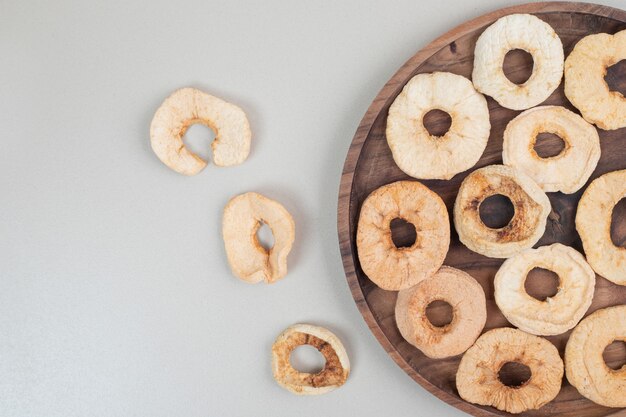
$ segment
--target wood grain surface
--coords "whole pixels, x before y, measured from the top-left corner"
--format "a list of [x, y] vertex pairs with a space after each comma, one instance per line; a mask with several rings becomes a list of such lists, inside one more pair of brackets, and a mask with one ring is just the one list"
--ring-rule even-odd
[[[484, 29], [500, 17], [513, 13], [532, 13], [551, 25], [562, 39], [566, 57], [577, 41], [586, 35], [603, 32], [612, 33], [626, 29], [626, 12], [609, 7], [582, 3], [551, 2], [527, 4], [499, 10], [465, 23], [435, 40], [412, 57], [383, 88], [367, 111], [352, 141], [345, 163], [340, 186], [338, 210], [338, 229], [341, 253], [348, 282], [357, 305], [372, 332], [396, 363], [421, 385], [439, 398], [468, 413], [478, 416], [509, 415], [493, 408], [474, 405], [461, 400], [455, 386], [455, 374], [462, 355], [442, 360], [429, 359], [401, 338], [393, 316], [397, 292], [384, 291], [370, 281], [359, 266], [355, 239], [359, 210], [366, 196], [377, 187], [399, 180], [411, 179], [399, 169], [393, 161], [385, 136], [385, 127], [388, 108], [408, 80], [416, 74], [437, 71], [448, 71], [471, 78], [475, 42]], [[510, 325], [496, 306], [493, 297], [493, 278], [503, 260], [487, 258], [471, 251], [461, 244], [452, 226], [451, 246], [444, 264], [465, 270], [479, 281], [486, 293], [488, 316], [485, 330]], [[487, 148], [475, 168], [457, 175], [449, 181], [427, 180], [422, 182], [442, 197], [452, 219], [452, 209], [459, 185], [472, 170], [483, 166], [501, 163], [502, 135], [507, 123], [520, 112], [503, 108], [487, 96], [492, 128]], [[549, 193], [552, 209], [544, 235], [536, 246], [560, 242], [582, 252], [582, 245], [574, 226], [576, 206], [585, 187], [575, 194]], [[529, 411], [523, 414], [530, 416], [626, 416], [626, 410], [602, 407], [584, 398], [564, 379], [562, 388], [556, 399], [539, 410]], [[599, 130], [602, 156], [592, 179], [611, 171], [626, 168], [626, 129], [611, 131]], [[587, 314], [604, 307], [626, 303], [626, 287], [616, 285], [598, 276], [592, 305]], [[524, 52], [516, 51], [507, 55], [503, 71], [515, 82], [522, 82], [532, 71], [532, 59]], [[505, 224], [513, 213], [504, 198], [495, 198], [481, 206], [481, 215], [487, 224]], [[539, 298], [554, 294], [556, 283], [549, 271], [534, 270], [527, 281], [528, 292]], [[626, 246], [626, 205], [623, 199], [614, 211], [612, 237], [619, 246]], [[623, 61], [609, 69], [606, 79], [611, 89], [626, 93], [626, 65]], [[626, 356], [624, 343], [615, 343], [606, 349], [605, 358], [612, 367], [620, 366]], [[548, 155], [559, 151], [560, 138], [545, 134], [538, 142], [538, 153]], [[543, 104], [561, 105], [578, 113], [565, 97], [562, 84]], [[401, 244], [414, 238], [414, 231], [406, 225], [394, 225], [394, 239]], [[430, 114], [426, 122], [427, 128], [442, 131], [449, 122], [443, 114]], [[443, 322], [450, 313], [445, 305], [432, 308], [428, 315]], [[547, 338], [563, 353], [570, 332]], [[502, 379], [513, 380], [521, 378], [519, 367]]]

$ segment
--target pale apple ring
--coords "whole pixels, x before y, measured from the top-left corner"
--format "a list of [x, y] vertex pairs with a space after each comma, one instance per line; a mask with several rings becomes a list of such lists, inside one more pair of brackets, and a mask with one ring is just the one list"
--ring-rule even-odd
[[[350, 365], [346, 351], [340, 340], [331, 332], [325, 328], [308, 324], [296, 324], [288, 328], [278, 336], [272, 347], [272, 368], [274, 377], [278, 384], [293, 393], [300, 395], [315, 395], [327, 393], [339, 387], [345, 383], [349, 375]], [[300, 372], [293, 368], [290, 362], [290, 355], [294, 349], [305, 344], [313, 346], [324, 356], [326, 362], [324, 368], [316, 374]]]
[[615, 206], [621, 199], [626, 197], [626, 169], [607, 173], [593, 180], [583, 194], [578, 204], [575, 222], [577, 231], [580, 235], [587, 260], [596, 273], [618, 285], [626, 285], [626, 248], [616, 246], [611, 240], [611, 229], [612, 213]]
[[213, 162], [218, 166], [230, 166], [242, 163], [247, 157], [250, 151], [251, 133], [249, 124], [246, 116], [242, 109], [235, 105], [193, 88], [182, 88], [171, 94], [156, 111], [150, 127], [150, 136], [152, 149], [162, 162], [174, 171], [186, 175], [195, 175], [206, 167], [207, 162], [187, 149], [182, 139], [189, 126], [196, 123], [204, 124], [215, 132], [215, 138], [211, 145], [213, 153]]
[[[222, 230], [226, 253], [232, 272], [239, 278], [250, 283], [256, 283], [262, 281], [272, 283], [284, 277], [287, 272], [287, 258], [295, 238], [295, 224], [291, 214], [279, 203], [253, 191], [231, 198], [224, 210], [222, 224]], [[271, 230], [274, 238], [274, 245], [268, 251], [259, 243], [256, 234], [262, 223], [267, 224]]]
[[[454, 207], [454, 223], [461, 242], [471, 250], [486, 256], [496, 258], [507, 258], [525, 249], [532, 247], [541, 237], [545, 231], [546, 221], [551, 209], [550, 201], [544, 192], [529, 177], [513, 168], [502, 165], [492, 165], [475, 170], [466, 177], [460, 186]], [[480, 219], [479, 209], [481, 204], [486, 198], [499, 194], [503, 195], [510, 199], [515, 211], [513, 217], [507, 225], [501, 228], [495, 229], [487, 227]]]
[[[541, 106], [524, 111], [508, 123], [504, 135], [502, 156], [504, 164], [518, 169], [530, 177], [546, 192], [560, 191], [567, 194], [575, 193], [584, 185], [591, 175], [598, 163], [601, 151], [598, 133], [594, 126], [588, 123], [580, 116], [562, 107], [556, 106]], [[558, 135], [565, 144], [564, 149], [556, 156], [545, 158], [539, 157], [534, 149], [537, 135], [541, 133], [552, 133]]]
[[[574, 327], [582, 318], [591, 304], [595, 288], [595, 273], [579, 252], [558, 242], [552, 245], [523, 251], [506, 260], [496, 274], [494, 282], [495, 300], [501, 311], [510, 323], [522, 330], [535, 335], [556, 335], [561, 334]], [[560, 283], [557, 294], [542, 301], [532, 297], [525, 291], [524, 284], [528, 273], [535, 267], [543, 268], [554, 272], [558, 275]]]
[[[511, 328], [498, 328], [489, 331], [480, 336], [474, 345], [468, 349], [462, 358], [456, 376], [456, 384], [460, 397], [472, 403], [489, 406], [511, 413], [519, 413], [541, 407], [554, 399], [560, 391], [564, 368], [563, 362], [555, 346], [545, 339]], [[503, 384], [498, 376], [500, 370], [507, 362], [516, 362], [527, 366], [531, 372], [531, 378], [519, 387], [511, 387]]]
[[626, 29], [613, 35], [602, 33], [587, 36], [579, 41], [565, 61], [565, 83], [564, 87], [565, 94], [570, 101], [581, 113], [586, 120], [605, 130], [611, 130], [626, 127], [626, 99], [619, 91], [610, 91], [605, 79], [607, 68], [626, 58]]
[[[417, 179], [450, 179], [456, 174], [474, 166], [480, 158], [487, 144], [491, 127], [486, 99], [474, 89], [471, 81], [459, 75], [445, 72], [436, 72], [427, 74], [418, 74], [408, 82], [389, 108], [386, 130], [387, 141], [395, 161], [399, 168], [407, 174]], [[445, 111], [451, 116], [451, 124], [448, 131], [442, 136], [432, 136], [424, 126], [423, 119], [427, 112], [435, 109]]]
[[[529, 14], [512, 14], [499, 19], [485, 30], [477, 40], [474, 55], [474, 64], [472, 78], [476, 90], [492, 97], [502, 106], [514, 110], [523, 110], [538, 105], [549, 97], [559, 85], [563, 76], [564, 55], [562, 42], [552, 27], [541, 19]], [[503, 72], [503, 63], [507, 52], [520, 48], [532, 55], [534, 63], [532, 74], [525, 83], [519, 85], [510, 81]]]
[[568, 340], [565, 351], [566, 376], [568, 381], [577, 389], [579, 393], [594, 402], [607, 407], [626, 407], [626, 366], [616, 370], [609, 368], [603, 358], [603, 350], [614, 341], [621, 341], [626, 342], [626, 305], [620, 305], [599, 310], [586, 317], [573, 331]]
[[[378, 188], [369, 195], [362, 205], [358, 221], [356, 241], [359, 261], [363, 271], [375, 284], [384, 289], [396, 291], [408, 288], [429, 277], [440, 268], [448, 251], [450, 240], [450, 229], [448, 213], [445, 204], [439, 196], [417, 181], [399, 181]], [[416, 231], [416, 240], [411, 247], [397, 248], [392, 239], [390, 225], [395, 218], [400, 218], [412, 224]]]
[[[397, 326], [405, 340], [422, 351], [427, 356], [431, 358], [443, 358], [458, 355], [465, 351], [473, 344], [484, 328], [487, 316], [485, 294], [480, 284], [468, 274], [463, 271], [451, 267], [443, 266], [433, 276], [408, 289], [399, 291], [395, 309], [395, 315]], [[428, 319], [426, 315], [426, 307], [431, 303], [438, 300], [445, 301], [453, 307], [453, 317], [450, 323], [442, 327], [434, 326]]]

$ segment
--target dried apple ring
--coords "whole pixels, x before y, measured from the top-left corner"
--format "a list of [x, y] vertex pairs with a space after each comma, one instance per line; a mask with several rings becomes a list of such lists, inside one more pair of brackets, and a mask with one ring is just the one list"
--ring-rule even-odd
[[[523, 110], [537, 105], [546, 100], [559, 85], [563, 74], [564, 55], [562, 42], [552, 27], [541, 19], [529, 14], [512, 14], [499, 19], [485, 30], [477, 40], [474, 55], [474, 64], [472, 78], [474, 85], [478, 91], [494, 98], [501, 106], [515, 110]], [[531, 54], [534, 62], [532, 73], [528, 80], [519, 85], [514, 83], [507, 78], [503, 71], [503, 62], [508, 51], [520, 49]]]
[[[509, 322], [521, 330], [537, 335], [554, 335], [561, 334], [574, 327], [584, 315], [592, 302], [595, 286], [595, 274], [582, 255], [574, 249], [561, 244], [557, 243], [552, 245], [523, 251], [506, 260], [496, 274], [494, 282], [495, 302]], [[528, 273], [537, 266], [557, 273], [560, 281], [557, 294], [542, 301], [530, 296], [525, 290], [524, 284]]]
[[250, 150], [251, 132], [247, 118], [242, 109], [235, 105], [193, 88], [182, 88], [171, 94], [161, 105], [157, 110], [151, 123], [150, 132], [152, 149], [163, 163], [176, 172], [186, 175], [194, 175], [201, 171], [208, 163], [187, 149], [182, 139], [189, 126], [196, 123], [204, 124], [215, 132], [215, 138], [211, 145], [213, 153], [213, 162], [219, 166], [228, 166], [240, 164], [247, 158]]
[[579, 41], [565, 61], [565, 94], [570, 101], [581, 113], [586, 120], [605, 130], [611, 130], [626, 127], [626, 99], [619, 91], [610, 91], [605, 79], [607, 68], [626, 58], [626, 29], [613, 35], [602, 33], [586, 36]]
[[617, 246], [611, 241], [611, 225], [613, 208], [621, 199], [626, 197], [626, 169], [607, 173], [593, 180], [583, 194], [578, 204], [576, 216], [576, 229], [580, 235], [587, 260], [595, 272], [618, 285], [626, 285], [626, 248]]
[[[241, 279], [250, 283], [256, 283], [262, 281], [272, 283], [287, 275], [287, 256], [291, 249], [295, 236], [295, 224], [291, 215], [280, 203], [253, 192], [249, 192], [232, 198], [228, 203], [224, 210], [222, 225], [224, 242], [228, 261], [234, 274]], [[267, 224], [271, 230], [274, 238], [274, 244], [268, 251], [259, 243], [256, 234], [262, 223]]]
[[[282, 387], [298, 395], [314, 395], [327, 393], [339, 387], [345, 383], [349, 375], [350, 365], [347, 354], [340, 340], [331, 332], [324, 328], [307, 324], [296, 324], [288, 328], [278, 336], [272, 347], [272, 367], [274, 378]], [[319, 372], [314, 374], [296, 371], [290, 363], [290, 355], [295, 348], [306, 344], [315, 347], [324, 357], [326, 362], [324, 368]]]
[[607, 407], [626, 407], [626, 366], [616, 370], [609, 368], [603, 358], [604, 349], [614, 341], [621, 341], [626, 342], [626, 306], [622, 305], [598, 310], [582, 320], [569, 337], [565, 351], [566, 375], [568, 381], [584, 396], [594, 402]]
[[[428, 74], [418, 74], [409, 81], [390, 107], [387, 120], [386, 135], [394, 160], [400, 169], [412, 177], [422, 179], [450, 179], [456, 174], [474, 166], [480, 158], [487, 144], [490, 131], [489, 112], [485, 98], [475, 90], [471, 82], [466, 78], [455, 74], [443, 72], [436, 72]], [[451, 118], [451, 124], [447, 132], [442, 136], [432, 136], [423, 124], [423, 117], [430, 111], [435, 109], [447, 112]]]
[[[580, 116], [562, 107], [556, 106], [541, 106], [524, 111], [508, 123], [504, 135], [502, 156], [504, 164], [519, 169], [534, 180], [544, 191], [549, 192], [559, 191], [568, 194], [578, 191], [588, 180], [598, 163], [601, 151], [598, 133], [594, 126], [588, 123]], [[558, 135], [565, 144], [564, 148], [558, 155], [547, 158], [540, 157], [534, 149], [537, 137], [541, 133], [552, 133]]]
[[[444, 203], [438, 195], [417, 181], [399, 181], [378, 188], [367, 197], [361, 208], [357, 230], [357, 248], [359, 261], [364, 273], [377, 285], [383, 289], [396, 291], [408, 288], [429, 277], [439, 269], [443, 262], [448, 250], [450, 239], [450, 230], [448, 214]], [[416, 241], [409, 247], [397, 248], [392, 239], [390, 224], [396, 218], [403, 219], [414, 226], [416, 231]]]
[[[461, 242], [473, 251], [494, 258], [507, 258], [524, 249], [532, 247], [541, 237], [545, 230], [546, 220], [551, 210], [550, 201], [544, 192], [529, 177], [513, 168], [502, 165], [492, 165], [475, 170], [465, 178], [460, 187], [454, 206], [454, 223]], [[486, 226], [481, 220], [479, 212], [480, 205], [486, 198], [498, 194], [506, 196], [512, 202], [515, 212], [513, 217], [507, 225], [501, 228], [494, 229]]]
[[[491, 406], [510, 413], [518, 413], [539, 408], [553, 400], [560, 391], [564, 368], [563, 363], [555, 346], [545, 339], [511, 328], [498, 328], [484, 333], [467, 351], [462, 358], [456, 376], [456, 384], [459, 394], [464, 400], [481, 405]], [[519, 363], [529, 368], [531, 375], [529, 379], [520, 386], [507, 386], [499, 378], [499, 371], [509, 362]]]
[[[463, 271], [451, 267], [443, 266], [433, 276], [412, 287], [399, 292], [395, 309], [395, 315], [397, 326], [405, 340], [422, 351], [427, 356], [431, 358], [443, 358], [458, 355], [467, 350], [475, 341], [482, 331], [487, 318], [485, 294], [480, 284], [468, 274]], [[433, 325], [426, 316], [426, 308], [434, 301], [443, 301], [452, 306], [452, 321], [448, 324], [441, 327]]]

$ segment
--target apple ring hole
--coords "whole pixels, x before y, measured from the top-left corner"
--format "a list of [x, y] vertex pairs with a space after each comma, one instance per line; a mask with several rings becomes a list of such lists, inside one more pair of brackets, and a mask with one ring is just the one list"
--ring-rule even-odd
[[608, 367], [612, 369], [617, 371], [623, 368], [626, 364], [626, 342], [621, 340], [615, 340], [604, 349], [603, 353], [603, 357], [604, 361]]
[[436, 137], [441, 137], [445, 135], [449, 130], [452, 123], [452, 119], [450, 114], [442, 110], [438, 109], [432, 109], [425, 114], [422, 122], [425, 128], [431, 136]]
[[537, 155], [541, 158], [549, 158], [557, 156], [563, 152], [565, 148], [565, 142], [562, 138], [555, 134], [547, 132], [540, 132], [536, 137], [534, 143], [533, 148]]
[[400, 218], [395, 218], [390, 222], [391, 236], [392, 240], [397, 249], [412, 247], [415, 243], [417, 238], [416, 229], [412, 223], [408, 222], [404, 219]]
[[297, 347], [290, 353], [290, 364], [297, 372], [316, 374], [320, 372], [324, 369], [326, 361], [324, 357], [315, 347], [305, 344]]
[[528, 52], [522, 49], [514, 49], [509, 51], [508, 51], [504, 58], [503, 65], [503, 71], [508, 80], [515, 84], [520, 85], [524, 84], [532, 75], [534, 67], [534, 61], [532, 55]]
[[451, 305], [447, 302], [442, 300], [435, 300], [428, 304], [425, 310], [426, 317], [433, 326], [438, 327], [444, 327], [448, 325], [452, 322], [453, 318], [453, 309]]
[[536, 267], [529, 272], [524, 283], [525, 291], [532, 297], [540, 301], [545, 301], [549, 298], [555, 296], [559, 290], [560, 280], [559, 276], [555, 272], [545, 269]]
[[512, 362], [505, 362], [498, 372], [498, 378], [502, 384], [512, 388], [520, 388], [526, 384], [532, 377], [532, 373], [529, 367], [521, 363], [512, 361]]
[[626, 58], [608, 67], [604, 79], [608, 86], [609, 90], [620, 93], [622, 96], [626, 96], [626, 76], [623, 75], [626, 74]]
[[259, 244], [267, 251], [271, 250], [274, 245], [274, 236], [270, 227], [265, 222], [261, 222], [256, 232], [256, 238]]
[[611, 219], [611, 224], [610, 228], [611, 240], [614, 245], [622, 248], [626, 248], [626, 198], [622, 198], [614, 207], [612, 212]]
[[186, 129], [182, 137], [183, 143], [188, 150], [204, 160], [209, 161], [211, 157], [211, 148], [210, 144], [214, 141], [216, 135], [213, 129], [202, 123], [198, 122], [191, 125]]
[[508, 225], [514, 216], [515, 212], [514, 205], [508, 197], [500, 194], [496, 194], [486, 198], [480, 203], [479, 210], [479, 215], [481, 220], [488, 228], [495, 229], [499, 229]]

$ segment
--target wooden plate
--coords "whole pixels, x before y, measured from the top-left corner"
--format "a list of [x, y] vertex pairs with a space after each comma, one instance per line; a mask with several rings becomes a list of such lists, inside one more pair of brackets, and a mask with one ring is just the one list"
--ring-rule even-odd
[[[387, 83], [369, 108], [356, 132], [347, 156], [341, 180], [338, 209], [338, 228], [341, 253], [348, 282], [357, 305], [372, 332], [397, 364], [426, 389], [444, 401], [468, 413], [478, 416], [508, 415], [493, 408], [474, 405], [461, 400], [455, 386], [455, 375], [461, 356], [440, 360], [429, 359], [403, 339], [396, 328], [394, 309], [397, 293], [382, 290], [372, 283], [360, 268], [355, 240], [358, 216], [361, 205], [368, 194], [379, 186], [399, 180], [410, 179], [394, 163], [384, 134], [388, 108], [408, 80], [417, 73], [448, 71], [471, 78], [474, 45], [478, 37], [486, 27], [502, 16], [514, 13], [532, 13], [550, 24], [560, 36], [567, 57], [577, 41], [587, 35], [600, 32], [613, 33], [626, 29], [626, 12], [608, 7], [582, 3], [552, 2], [527, 4], [499, 10], [470, 21], [445, 34], [414, 55]], [[485, 330], [510, 325], [498, 309], [493, 299], [493, 277], [503, 261], [485, 257], [471, 251], [459, 243], [457, 233], [452, 229], [451, 245], [444, 264], [464, 270], [481, 282], [487, 296], [488, 319]], [[576, 207], [583, 190], [574, 194], [548, 193], [552, 208], [545, 234], [536, 246], [560, 242], [582, 252], [582, 245], [574, 226]], [[562, 389], [556, 399], [541, 409], [524, 413], [529, 416], [589, 416], [626, 415], [626, 410], [601, 407], [584, 398], [564, 378]], [[488, 146], [475, 168], [501, 163], [502, 135], [506, 124], [520, 112], [502, 108], [492, 99], [487, 97], [492, 125]], [[603, 155], [591, 179], [610, 171], [626, 168], [626, 128], [614, 131], [599, 131]], [[604, 307], [626, 303], [626, 286], [617, 286], [597, 275], [596, 291], [589, 313]], [[452, 220], [452, 208], [459, 185], [471, 170], [457, 175], [449, 181], [430, 180], [422, 182], [443, 197]], [[505, 63], [505, 72], [514, 82], [523, 82], [523, 74], [530, 75], [532, 60], [519, 53], [514, 53]], [[500, 199], [480, 209], [487, 224], [506, 223], [506, 216], [513, 214]], [[622, 200], [614, 211], [614, 218], [623, 219], [613, 223], [612, 238], [624, 247], [626, 242], [626, 200]], [[626, 92], [626, 60], [610, 68], [606, 79], [612, 90]], [[526, 286], [530, 293], [547, 295], [551, 282], [546, 271], [531, 273]], [[626, 356], [624, 344], [614, 343], [604, 353], [608, 363], [614, 366]], [[566, 99], [561, 85], [543, 104], [561, 105], [576, 111]], [[542, 139], [537, 152], [558, 150], [559, 138]], [[569, 333], [547, 338], [556, 345], [562, 356]], [[440, 128], [444, 121], [440, 116], [426, 123], [428, 127]], [[407, 229], [400, 229], [393, 232], [400, 241], [409, 239]], [[432, 316], [434, 321], [442, 319], [442, 309], [434, 309]], [[520, 377], [513, 371], [509, 378]]]

